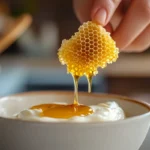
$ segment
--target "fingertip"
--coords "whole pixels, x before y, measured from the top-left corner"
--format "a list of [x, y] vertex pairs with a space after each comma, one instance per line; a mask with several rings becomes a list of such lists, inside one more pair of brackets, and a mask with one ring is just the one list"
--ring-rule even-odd
[[[105, 26], [106, 25], [107, 13], [105, 8], [101, 8], [97, 9], [96, 8], [93, 12], [92, 10], [92, 16], [91, 14], [92, 21], [94, 21], [98, 23], [103, 26]], [[97, 11], [96, 12], [96, 10], [97, 10]]]

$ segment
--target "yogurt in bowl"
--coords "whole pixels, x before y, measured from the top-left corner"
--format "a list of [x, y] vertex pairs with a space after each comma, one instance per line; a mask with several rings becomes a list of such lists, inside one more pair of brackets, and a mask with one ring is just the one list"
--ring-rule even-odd
[[[49, 117], [41, 117], [40, 114], [42, 113], [42, 109], [26, 109], [22, 111], [17, 114], [16, 114], [13, 116], [19, 119], [26, 120], [49, 121], [52, 122], [68, 121], [69, 122], [90, 122], [101, 121], [99, 122], [115, 121], [125, 119], [125, 114], [122, 108], [120, 108], [118, 104], [115, 102], [106, 102], [104, 103], [100, 103], [96, 105], [91, 105], [90, 107], [93, 111], [93, 113], [87, 116], [76, 116], [66, 119], [55, 118]], [[66, 105], [68, 104], [61, 103], [61, 104]]]
[[[99, 150], [97, 149], [106, 150], [138, 150], [142, 144], [148, 132], [150, 124], [150, 110], [149, 105], [139, 102], [130, 99], [125, 97], [112, 95], [102, 94], [97, 94], [79, 93], [80, 97], [80, 103], [88, 106], [95, 107], [95, 113], [97, 108], [102, 108], [106, 105], [109, 105], [108, 110], [112, 106], [117, 107], [119, 113], [123, 110], [126, 115], [126, 119], [120, 119], [116, 121], [104, 121], [104, 116], [102, 121], [96, 119], [91, 121], [82, 121], [77, 118], [70, 118], [70, 121], [41, 121], [32, 119], [28, 119], [16, 118], [16, 114], [21, 115], [23, 110], [27, 110], [33, 106], [36, 105], [52, 103], [61, 103], [72, 104], [73, 94], [72, 92], [60, 92], [54, 91], [52, 92], [37, 92], [27, 93], [1, 98], [0, 99], [0, 127], [1, 131], [0, 142], [0, 149], [5, 150], [22, 150], [31, 149], [42, 150], [40, 149], [49, 150], [49, 149], [56, 150]], [[109, 114], [109, 111], [107, 111], [107, 120], [112, 113]]]

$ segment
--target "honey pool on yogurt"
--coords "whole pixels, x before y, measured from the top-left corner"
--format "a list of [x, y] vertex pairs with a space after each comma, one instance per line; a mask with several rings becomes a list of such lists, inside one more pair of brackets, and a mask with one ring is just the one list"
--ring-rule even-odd
[[116, 61], [118, 57], [119, 51], [114, 40], [113, 40], [108, 32], [102, 27], [96, 23], [94, 22], [88, 21], [79, 27], [79, 30], [68, 40], [63, 40], [60, 48], [58, 52], [58, 56], [60, 61], [62, 65], [67, 65], [67, 72], [71, 74], [73, 78], [74, 82], [74, 100], [73, 104], [69, 105], [57, 104], [43, 104], [35, 106], [34, 106], [30, 109], [40, 109], [42, 110], [41, 117], [47, 117], [65, 119], [71, 118], [77, 116], [87, 116], [93, 113], [93, 109], [88, 106], [82, 105], [79, 104], [78, 95], [78, 81], [80, 77], [85, 76], [86, 76], [88, 83], [88, 92], [91, 92], [92, 78], [94, 75], [98, 74], [98, 73], [97, 69], [100, 67], [105, 69], [106, 65]]

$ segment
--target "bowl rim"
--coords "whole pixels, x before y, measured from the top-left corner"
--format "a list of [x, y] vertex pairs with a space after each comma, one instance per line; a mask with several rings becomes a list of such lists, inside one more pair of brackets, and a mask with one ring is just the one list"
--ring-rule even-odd
[[[20, 123], [28, 123], [45, 124], [73, 124], [71, 125], [76, 124], [83, 125], [87, 124], [100, 125], [119, 124], [132, 121], [133, 120], [141, 119], [141, 118], [149, 116], [150, 118], [150, 104], [144, 101], [139, 101], [125, 96], [113, 94], [101, 93], [95, 93], [79, 92], [79, 95], [86, 96], [90, 95], [88, 96], [101, 97], [106, 97], [115, 98], [121, 100], [128, 101], [134, 103], [139, 104], [148, 109], [149, 111], [146, 113], [140, 115], [127, 118], [122, 120], [106, 122], [97, 122], [99, 121], [93, 122], [60, 122], [50, 122], [46, 121], [30, 120], [24, 120], [13, 118], [9, 118], [0, 116], [0, 120], [14, 121]], [[36, 94], [37, 95], [45, 95], [52, 94], [67, 95], [65, 94], [73, 95], [73, 91], [33, 91], [31, 92], [25, 92], [11, 95], [2, 97], [0, 97], [0, 101], [5, 98], [15, 97], [26, 96], [26, 95], [31, 96]]]

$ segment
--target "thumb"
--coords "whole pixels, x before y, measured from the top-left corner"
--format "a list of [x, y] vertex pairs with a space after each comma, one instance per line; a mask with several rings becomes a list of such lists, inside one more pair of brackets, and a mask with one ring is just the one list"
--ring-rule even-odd
[[122, 0], [95, 0], [95, 1], [92, 8], [91, 15], [92, 20], [97, 22], [103, 26], [105, 26], [110, 20], [118, 6]]

